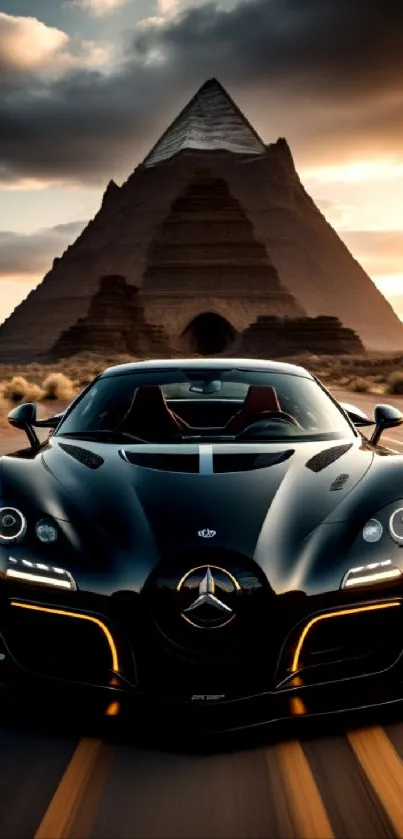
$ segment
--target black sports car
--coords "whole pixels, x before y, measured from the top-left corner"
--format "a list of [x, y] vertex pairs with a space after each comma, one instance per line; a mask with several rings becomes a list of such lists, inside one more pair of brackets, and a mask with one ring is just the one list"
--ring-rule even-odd
[[[38, 421], [34, 403], [20, 405], [9, 414], [10, 423], [26, 430], [31, 447], [0, 459], [0, 651], [5, 683], [84, 688], [103, 700], [106, 715], [141, 706], [177, 709], [185, 724], [229, 730], [299, 715], [319, 714], [399, 700], [403, 695], [403, 465], [402, 456], [379, 445], [381, 431], [403, 422], [400, 412], [389, 405], [377, 405], [374, 421], [352, 406], [340, 406], [314, 376], [299, 366], [257, 360], [195, 359], [140, 362], [111, 367], [95, 379], [61, 415]], [[41, 444], [34, 428], [48, 425], [52, 434]], [[360, 431], [373, 425], [370, 438]]]

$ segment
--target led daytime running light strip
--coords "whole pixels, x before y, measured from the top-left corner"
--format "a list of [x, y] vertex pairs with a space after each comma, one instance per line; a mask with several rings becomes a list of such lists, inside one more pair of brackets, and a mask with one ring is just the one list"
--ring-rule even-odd
[[63, 568], [52, 566], [42, 563], [37, 563], [24, 559], [20, 560], [10, 556], [8, 561], [12, 565], [6, 569], [6, 577], [24, 582], [41, 584], [61, 589], [66, 589], [72, 591], [76, 591], [77, 587], [76, 583], [70, 572]]
[[344, 576], [341, 587], [346, 588], [378, 582], [385, 581], [403, 576], [401, 570], [392, 564], [392, 560], [388, 559], [380, 562], [376, 562], [350, 569]]

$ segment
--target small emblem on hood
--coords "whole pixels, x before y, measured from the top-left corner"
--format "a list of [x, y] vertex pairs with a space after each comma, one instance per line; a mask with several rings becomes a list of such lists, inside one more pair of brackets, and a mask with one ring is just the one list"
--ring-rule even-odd
[[[228, 624], [235, 616], [234, 604], [235, 598], [241, 587], [237, 580], [230, 572], [216, 566], [201, 566], [190, 571], [182, 577], [177, 587], [177, 591], [185, 595], [184, 607], [181, 612], [182, 617], [189, 623], [198, 628], [217, 628]], [[195, 588], [198, 593], [195, 597]]]
[[206, 528], [198, 531], [198, 536], [202, 538], [212, 538], [217, 535], [215, 530]]

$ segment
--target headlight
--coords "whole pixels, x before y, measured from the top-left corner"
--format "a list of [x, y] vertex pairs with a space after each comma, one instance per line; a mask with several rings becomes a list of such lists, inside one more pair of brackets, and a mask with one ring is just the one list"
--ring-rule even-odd
[[389, 523], [389, 529], [392, 536], [397, 542], [403, 543], [403, 508], [399, 508], [394, 511], [390, 518]]
[[392, 564], [392, 560], [388, 559], [380, 562], [376, 562], [352, 568], [345, 574], [341, 584], [341, 588], [349, 588], [355, 586], [362, 586], [385, 582], [402, 576], [401, 570]]
[[381, 523], [376, 519], [370, 519], [364, 526], [362, 534], [364, 541], [371, 543], [377, 542], [381, 539], [383, 532], [383, 527]]
[[27, 527], [27, 522], [25, 516], [18, 509], [11, 507], [0, 507], [0, 543], [7, 544], [19, 542], [25, 535]]
[[58, 537], [58, 531], [56, 525], [50, 520], [43, 519], [36, 523], [35, 530], [38, 539], [43, 543], [47, 544], [52, 543], [56, 541]]

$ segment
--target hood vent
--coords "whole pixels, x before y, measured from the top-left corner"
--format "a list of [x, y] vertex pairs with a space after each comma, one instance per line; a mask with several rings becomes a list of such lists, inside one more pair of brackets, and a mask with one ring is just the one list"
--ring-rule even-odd
[[342, 445], [328, 448], [316, 454], [309, 460], [305, 464], [307, 468], [314, 472], [318, 473], [332, 464], [336, 461], [352, 447], [352, 443]]
[[253, 453], [214, 453], [212, 446], [201, 446], [198, 454], [179, 453], [156, 453], [121, 451], [120, 453], [124, 460], [133, 465], [162, 471], [201, 474], [212, 474], [241, 472], [264, 468], [276, 465], [288, 459], [294, 454], [294, 449], [281, 452]]
[[294, 454], [294, 449], [281, 452], [254, 453], [236, 454], [215, 454], [213, 457], [214, 473], [222, 473], [248, 471], [273, 466], [282, 462], [288, 459]]
[[330, 491], [337, 491], [342, 490], [345, 484], [348, 480], [350, 475], [346, 473], [342, 473], [344, 474], [341, 474], [334, 480], [330, 486]]
[[104, 459], [99, 455], [89, 450], [74, 445], [59, 443], [59, 448], [71, 456], [85, 466], [91, 469], [96, 469], [103, 465]]
[[176, 453], [168, 454], [160, 454], [124, 451], [123, 456], [125, 460], [134, 465], [157, 470], [173, 472], [199, 473], [199, 454], [180, 454]]

